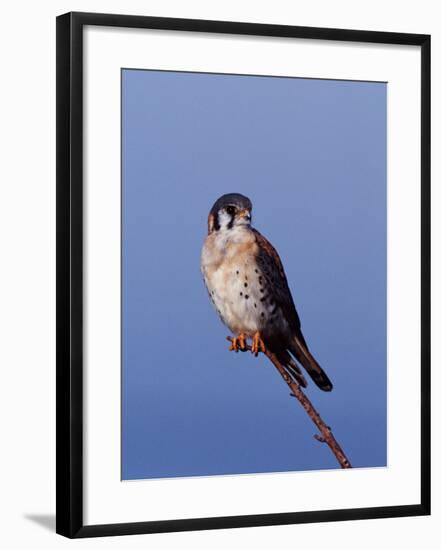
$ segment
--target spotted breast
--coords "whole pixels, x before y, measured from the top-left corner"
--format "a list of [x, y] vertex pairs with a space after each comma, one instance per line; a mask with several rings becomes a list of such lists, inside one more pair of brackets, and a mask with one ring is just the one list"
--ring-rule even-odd
[[234, 334], [241, 333], [251, 337], [258, 331], [270, 338], [274, 331], [288, 333], [289, 329], [280, 309], [272, 294], [269, 275], [258, 260], [259, 250], [255, 232], [247, 226], [237, 226], [226, 232], [213, 232], [207, 236], [202, 250], [201, 267], [208, 293], [222, 321]]

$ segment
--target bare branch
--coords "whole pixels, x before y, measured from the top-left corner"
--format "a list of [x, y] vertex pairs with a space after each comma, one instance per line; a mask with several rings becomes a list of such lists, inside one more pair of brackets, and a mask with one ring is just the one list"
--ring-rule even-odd
[[[320, 431], [320, 435], [315, 434], [314, 438], [319, 441], [327, 444], [333, 453], [342, 468], [347, 469], [352, 467], [344, 452], [332, 433], [331, 429], [322, 419], [319, 414], [301, 388], [290, 376], [284, 366], [280, 363], [275, 355], [270, 350], [266, 349], [264, 353], [276, 368], [291, 391], [291, 395], [298, 400], [308, 415]], [[251, 352], [251, 347], [247, 343], [246, 350]], [[227, 337], [228, 341], [232, 342], [232, 337]]]

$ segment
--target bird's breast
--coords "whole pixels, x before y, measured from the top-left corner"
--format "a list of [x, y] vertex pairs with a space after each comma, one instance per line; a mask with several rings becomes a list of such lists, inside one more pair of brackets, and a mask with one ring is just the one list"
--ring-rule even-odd
[[257, 262], [258, 249], [254, 235], [250, 231], [249, 234], [232, 235], [230, 239], [225, 239], [223, 235], [212, 234], [207, 237], [202, 254], [201, 266], [208, 292], [213, 303], [221, 319], [230, 329], [234, 333], [244, 333], [251, 336], [256, 332], [265, 330], [276, 321], [276, 305], [269, 285]]

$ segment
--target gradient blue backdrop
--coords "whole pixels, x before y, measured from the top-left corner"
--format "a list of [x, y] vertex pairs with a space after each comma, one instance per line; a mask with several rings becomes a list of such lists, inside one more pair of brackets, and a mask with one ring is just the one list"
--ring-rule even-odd
[[123, 347], [122, 362], [122, 479], [129, 479], [323, 469], [338, 467], [330, 449], [313, 439], [315, 428], [266, 357], [228, 353], [227, 332], [210, 304], [199, 270], [200, 251], [206, 232], [206, 218], [213, 201], [226, 192], [239, 192], [251, 197], [254, 207], [253, 224], [274, 244], [282, 257], [308, 345], [334, 382], [334, 391], [324, 394], [311, 382], [306, 389], [325, 420], [329, 423], [356, 468], [386, 465], [386, 84], [377, 83], [129, 70], [124, 70], [122, 116], [123, 157], [122, 192]]

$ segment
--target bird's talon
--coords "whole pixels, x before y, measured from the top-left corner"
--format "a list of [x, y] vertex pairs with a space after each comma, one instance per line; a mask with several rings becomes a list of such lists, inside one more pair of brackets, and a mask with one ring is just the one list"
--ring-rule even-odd
[[238, 345], [237, 338], [235, 337], [233, 337], [231, 341], [231, 344], [229, 348], [229, 351], [233, 351], [238, 352]]
[[229, 346], [229, 351], [233, 351], [238, 352], [240, 348], [241, 351], [246, 351], [246, 338], [244, 334], [241, 334], [237, 337], [228, 338], [228, 339], [231, 343], [230, 348]]
[[264, 353], [266, 352], [266, 347], [263, 341], [259, 332], [258, 333], [257, 331], [253, 337], [252, 343], [251, 352], [257, 357], [260, 351]]
[[240, 349], [243, 351], [247, 350], [246, 349], [246, 338], [244, 334], [240, 334], [237, 339], [239, 343]]

